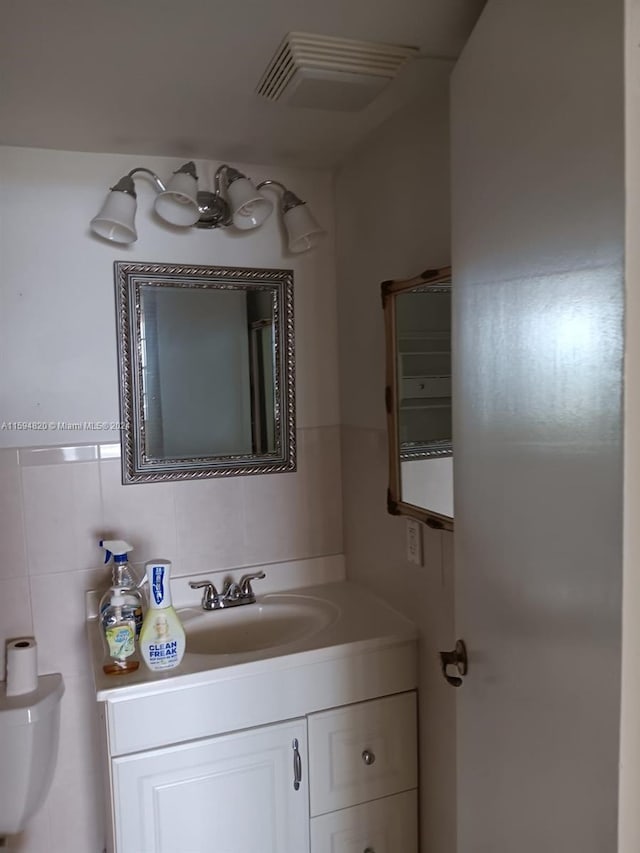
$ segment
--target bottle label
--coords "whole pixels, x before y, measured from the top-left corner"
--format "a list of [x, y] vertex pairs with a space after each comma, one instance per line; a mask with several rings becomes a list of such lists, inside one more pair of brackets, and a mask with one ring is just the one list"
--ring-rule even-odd
[[150, 611], [145, 622], [142, 638], [142, 653], [149, 667], [153, 670], [160, 670], [169, 669], [178, 665], [184, 652], [184, 645], [172, 629], [172, 620], [177, 620], [176, 615], [172, 613], [170, 608]]
[[178, 661], [178, 643], [174, 640], [170, 640], [165, 642], [157, 642], [148, 644], [148, 649], [149, 665], [156, 669], [169, 668], [177, 665]]
[[[122, 615], [125, 620], [134, 622], [136, 638], [140, 636], [141, 630], [143, 623], [143, 612], [141, 607], [136, 598], [131, 595], [128, 599], [125, 595], [125, 603], [122, 607]], [[105, 616], [110, 606], [110, 601], [107, 597], [102, 605], [100, 611], [100, 616], [103, 622], [105, 622]]]
[[164, 581], [165, 567], [159, 565], [157, 566], [153, 566], [152, 581], [152, 591], [155, 602], [158, 606], [163, 603], [165, 594], [164, 589]]
[[135, 653], [135, 624], [128, 622], [106, 627], [105, 634], [110, 656], [115, 659], [123, 660]]

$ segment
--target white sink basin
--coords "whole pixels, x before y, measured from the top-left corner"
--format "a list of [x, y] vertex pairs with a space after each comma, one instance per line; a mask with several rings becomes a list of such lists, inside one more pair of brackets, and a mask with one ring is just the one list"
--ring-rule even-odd
[[259, 597], [256, 603], [215, 611], [204, 611], [199, 608], [185, 608], [178, 611], [187, 638], [186, 649], [188, 653], [215, 655], [239, 654], [287, 645], [307, 639], [335, 621], [341, 610], [334, 604], [313, 596], [290, 594], [269, 594]]

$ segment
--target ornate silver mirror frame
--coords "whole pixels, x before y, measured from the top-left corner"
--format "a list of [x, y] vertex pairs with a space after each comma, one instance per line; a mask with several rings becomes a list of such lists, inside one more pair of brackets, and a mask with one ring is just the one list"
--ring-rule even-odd
[[[124, 484], [143, 483], [296, 471], [294, 318], [293, 311], [293, 271], [287, 270], [118, 262], [114, 264], [117, 313], [117, 333], [122, 434], [122, 479]], [[270, 445], [267, 452], [215, 453], [167, 457], [151, 453], [150, 423], [145, 417], [144, 392], [143, 295], [166, 287], [202, 291], [244, 291], [246, 296], [255, 291], [266, 293], [270, 299], [273, 336], [268, 348], [273, 357], [273, 425], [270, 429]], [[255, 329], [248, 329], [247, 334], [250, 338]]]
[[385, 401], [387, 414], [389, 475], [387, 502], [389, 513], [414, 518], [435, 529], [453, 531], [453, 518], [435, 511], [403, 500], [401, 466], [403, 461], [440, 458], [452, 455], [451, 440], [404, 442], [400, 441], [400, 427], [401, 391], [398, 366], [399, 340], [397, 325], [397, 296], [407, 293], [451, 293], [451, 267], [428, 270], [415, 278], [407, 280], [390, 280], [381, 283], [381, 291], [385, 322], [386, 352], [386, 378]]

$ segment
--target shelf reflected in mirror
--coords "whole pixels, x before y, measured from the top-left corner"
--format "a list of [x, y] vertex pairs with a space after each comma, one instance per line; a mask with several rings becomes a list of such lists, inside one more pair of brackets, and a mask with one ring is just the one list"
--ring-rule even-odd
[[386, 333], [387, 384], [386, 395], [389, 443], [389, 512], [417, 518], [435, 528], [452, 529], [453, 511], [451, 347], [451, 274], [450, 267], [428, 271], [413, 279], [383, 282], [382, 288]]

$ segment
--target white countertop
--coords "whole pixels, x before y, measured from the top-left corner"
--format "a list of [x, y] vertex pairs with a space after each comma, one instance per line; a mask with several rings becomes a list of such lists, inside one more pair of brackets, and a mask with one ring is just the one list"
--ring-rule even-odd
[[[311, 636], [280, 646], [237, 654], [195, 654], [189, 652], [189, 642], [187, 637], [187, 650], [180, 666], [168, 672], [160, 673], [149, 671], [142, 661], [139, 669], [131, 675], [108, 676], [102, 672], [103, 648], [97, 619], [88, 620], [87, 627], [97, 701], [116, 702], [207, 683], [227, 681], [267, 672], [304, 666], [321, 661], [342, 658], [413, 641], [416, 637], [416, 629], [412, 623], [365, 589], [349, 582], [342, 581], [282, 591], [282, 594], [307, 595], [322, 599], [337, 609], [336, 619]], [[213, 621], [225, 617], [224, 611], [214, 611], [206, 615]]]

